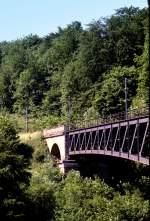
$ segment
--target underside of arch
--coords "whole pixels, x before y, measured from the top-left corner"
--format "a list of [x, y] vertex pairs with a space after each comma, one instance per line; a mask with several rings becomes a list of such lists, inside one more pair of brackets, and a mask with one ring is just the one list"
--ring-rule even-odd
[[78, 155], [95, 155], [93, 154], [98, 155], [98, 154], [101, 155], [115, 157], [117, 157], [133, 161], [139, 162], [146, 165], [149, 165], [149, 159], [144, 157], [140, 157], [140, 160], [138, 155], [132, 155], [134, 154], [129, 155], [128, 153], [120, 153], [119, 151], [117, 152], [118, 151], [113, 151], [113, 154], [112, 151], [110, 151], [106, 150], [104, 154], [104, 150], [81, 150], [79, 151], [75, 151], [69, 152], [70, 157], [71, 156]]
[[61, 160], [61, 156], [59, 148], [57, 144], [54, 144], [52, 147], [51, 151], [51, 155], [55, 157], [56, 159]]

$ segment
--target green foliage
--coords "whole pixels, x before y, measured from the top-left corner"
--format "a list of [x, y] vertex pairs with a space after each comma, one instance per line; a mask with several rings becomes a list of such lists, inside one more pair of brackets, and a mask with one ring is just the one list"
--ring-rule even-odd
[[44, 183], [34, 183], [33, 185], [31, 184], [29, 188], [27, 193], [29, 198], [28, 211], [28, 220], [33, 220], [42, 221], [51, 220], [54, 215], [55, 201], [54, 195], [53, 192], [53, 186], [50, 186], [50, 184]]
[[89, 108], [84, 114], [84, 120], [87, 121], [91, 119], [98, 119], [100, 117], [98, 112], [97, 112], [93, 106]]
[[144, 106], [149, 106], [149, 33], [148, 24], [148, 20], [146, 20], [145, 29], [145, 40], [144, 47], [142, 55], [136, 57], [135, 59], [136, 65], [137, 63], [139, 73], [138, 84], [137, 94], [135, 98], [133, 100], [133, 107], [137, 107], [140, 108]]
[[[78, 114], [82, 116], [93, 105], [97, 111], [105, 113], [123, 110], [124, 106], [122, 89], [123, 85], [119, 82], [114, 86], [114, 90], [107, 91], [107, 85], [104, 90], [104, 84], [108, 85], [112, 83], [112, 72], [119, 67], [122, 73], [129, 68], [129, 72], [133, 67], [133, 73], [137, 72], [138, 81], [133, 87], [133, 93], [129, 93], [129, 105], [136, 106], [140, 106], [148, 105], [148, 90], [149, 86], [148, 69], [148, 35], [148, 8], [142, 9], [131, 7], [118, 8], [114, 14], [108, 18], [100, 19], [89, 24], [86, 30], [83, 30], [80, 22], [76, 21], [71, 23], [64, 28], [58, 28], [57, 32], [41, 38], [36, 35], [30, 35], [22, 39], [11, 42], [4, 42], [0, 43], [0, 105], [1, 109], [6, 109], [10, 112], [22, 113], [27, 106], [31, 115], [37, 118], [40, 115], [49, 115], [53, 116], [67, 118], [69, 106], [68, 101], [71, 97], [71, 110], [72, 119], [77, 119]], [[104, 96], [106, 103], [102, 112], [104, 101], [101, 105], [101, 97], [99, 90]], [[116, 95], [117, 106], [112, 97]], [[127, 77], [131, 77], [126, 73]], [[107, 77], [103, 77], [106, 73]], [[140, 95], [140, 100], [137, 99]], [[115, 94], [110, 95], [111, 92]]]
[[26, 206], [25, 201], [25, 190], [29, 184], [30, 173], [27, 170], [31, 156], [32, 152], [31, 147], [20, 143], [14, 127], [7, 117], [8, 116], [1, 115], [0, 118], [0, 206], [0, 216], [2, 220], [24, 220], [25, 216], [26, 216], [25, 211]]
[[135, 8], [131, 6], [131, 7], [128, 8], [126, 7], [116, 10], [116, 14], [111, 16], [106, 22], [107, 28], [107, 34], [109, 38], [109, 41], [114, 50], [113, 54], [113, 58], [117, 65], [126, 66], [131, 66], [134, 64], [133, 60], [135, 55], [140, 55], [142, 52], [142, 48], [144, 37], [144, 27], [143, 22], [148, 15], [148, 11], [145, 9], [139, 10], [139, 8]]
[[77, 220], [80, 221], [82, 216], [82, 221], [99, 221], [97, 220], [107, 221], [116, 220], [114, 221], [127, 220], [148, 220], [149, 216], [148, 211], [148, 200], [146, 201], [141, 197], [140, 192], [136, 191], [132, 193], [126, 191], [125, 195], [122, 195], [118, 192], [116, 192], [110, 187], [98, 178], [92, 179], [88, 178], [84, 179], [76, 172], [73, 171], [68, 174], [67, 178], [63, 181], [60, 187], [56, 193], [56, 201], [58, 206], [56, 207], [55, 218], [57, 221], [61, 220], [69, 220], [73, 221]]
[[59, 169], [57, 167], [53, 167], [53, 162], [52, 158], [47, 157], [43, 159], [45, 160], [41, 162], [32, 161], [32, 176], [30, 184], [33, 185], [42, 184], [42, 183], [47, 185], [53, 186], [54, 190], [56, 188], [58, 188], [58, 183], [61, 179], [61, 175]]
[[[50, 220], [54, 217], [54, 209], [56, 208], [56, 204], [55, 202], [56, 200], [54, 194], [58, 184], [57, 183], [61, 181], [61, 176], [60, 172], [57, 168], [53, 168], [53, 165], [52, 160], [45, 156], [44, 161], [42, 159], [42, 163], [38, 160], [32, 162], [32, 177], [30, 183], [30, 187], [27, 192], [27, 193], [29, 197], [31, 210], [29, 210], [29, 216], [31, 220], [35, 219], [40, 221], [43, 220], [43, 221]], [[33, 153], [36, 154], [37, 156], [37, 153]]]
[[136, 94], [137, 84], [138, 74], [136, 69], [134, 66], [130, 67], [120, 67], [120, 66], [114, 68], [104, 75], [104, 79], [99, 91], [96, 94], [94, 102], [95, 106], [100, 113], [105, 114], [116, 113], [120, 111], [124, 111], [125, 109], [125, 100], [124, 83], [126, 77], [128, 80], [127, 86], [128, 88], [128, 106], [130, 106], [132, 99], [132, 97]]
[[134, 221], [139, 220], [143, 220], [147, 221], [149, 220], [148, 205], [149, 204], [148, 200], [146, 201], [141, 197], [139, 192], [137, 191], [136, 191], [132, 194], [131, 194], [128, 192], [123, 196], [116, 194], [113, 200], [112, 204], [113, 210], [114, 208], [117, 212], [119, 216], [117, 220], [132, 220]]
[[[77, 120], [79, 116], [88, 121], [91, 117], [100, 119], [102, 115], [123, 111], [125, 107], [124, 86], [124, 78], [128, 78], [128, 108], [148, 106], [149, 89], [148, 62], [149, 51], [148, 8], [141, 9], [132, 7], [117, 9], [115, 14], [107, 18], [100, 19], [89, 24], [85, 31], [77, 20], [64, 28], [59, 28], [57, 32], [41, 38], [36, 35], [30, 35], [22, 39], [11, 42], [0, 42], [0, 109], [3, 113], [7, 111], [11, 113], [12, 123], [7, 115], [0, 116], [0, 220], [33, 220], [82, 221], [100, 221], [141, 220], [145, 221], [149, 220], [148, 209], [148, 180], [147, 175], [142, 175], [139, 170], [130, 182], [122, 183], [122, 195], [99, 179], [83, 179], [78, 173], [71, 171], [63, 181], [57, 168], [53, 168], [53, 161], [47, 157], [45, 145], [40, 134], [23, 142], [27, 144], [20, 143], [15, 127], [19, 131], [25, 129], [24, 110], [28, 107], [28, 125], [30, 131], [40, 130], [64, 123], [70, 115], [72, 121]], [[31, 158], [31, 149], [30, 144], [34, 149], [30, 173], [28, 168]]]
[[47, 115], [49, 116], [45, 116], [41, 117], [40, 121], [39, 122], [39, 128], [42, 129], [55, 127], [57, 125], [62, 123], [62, 119], [60, 117], [53, 115]]
[[32, 146], [33, 150], [32, 159], [32, 163], [43, 163], [48, 154], [48, 149], [46, 143], [46, 142], [42, 137], [42, 133], [39, 131], [31, 133], [21, 133], [19, 134], [20, 136], [21, 141], [26, 144], [30, 146]]

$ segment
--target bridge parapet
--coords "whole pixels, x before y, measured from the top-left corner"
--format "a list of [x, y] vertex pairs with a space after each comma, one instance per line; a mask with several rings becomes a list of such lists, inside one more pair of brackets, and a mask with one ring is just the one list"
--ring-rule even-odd
[[55, 128], [47, 129], [46, 128], [43, 132], [43, 136], [44, 138], [48, 138], [53, 137], [60, 136], [64, 135], [65, 131], [66, 130], [64, 125], [61, 125]]
[[150, 152], [149, 143], [149, 117], [143, 117], [138, 118], [130, 119], [122, 121], [99, 125], [85, 128], [77, 129], [69, 131], [69, 156], [78, 155], [97, 154], [123, 158], [149, 165], [149, 150]]
[[112, 114], [106, 115], [105, 116], [103, 115], [98, 118], [92, 117], [87, 120], [83, 119], [78, 119], [74, 122], [70, 123], [69, 127], [69, 130], [73, 130], [78, 129], [92, 127], [100, 125], [109, 124], [113, 123], [127, 120], [136, 119], [144, 117], [149, 116], [149, 108], [147, 107], [143, 107], [145, 108], [136, 108], [129, 111], [128, 111], [127, 115], [125, 111]]

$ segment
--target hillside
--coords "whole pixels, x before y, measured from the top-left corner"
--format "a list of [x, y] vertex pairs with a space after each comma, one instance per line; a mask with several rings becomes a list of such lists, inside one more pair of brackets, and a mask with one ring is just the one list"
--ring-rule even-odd
[[0, 42], [0, 108], [14, 114], [21, 115], [28, 114], [30, 118], [40, 119], [41, 128], [54, 125], [60, 122], [64, 122], [68, 117], [68, 111], [71, 115], [72, 121], [82, 116], [82, 119], [86, 119], [92, 115], [98, 115], [114, 113], [125, 109], [124, 80], [127, 77], [128, 97], [128, 108], [134, 108], [148, 106], [148, 94], [149, 82], [148, 71], [149, 67], [148, 58], [149, 33], [148, 24], [148, 8], [142, 9], [131, 7], [118, 9], [112, 16], [91, 22], [85, 30], [82, 27], [80, 22], [76, 21], [64, 28], [59, 28], [56, 33], [51, 33], [46, 36], [41, 38], [36, 35], [32, 35], [10, 42]]
[[141, 9], [132, 7], [116, 9], [116, 13], [109, 17], [93, 21], [84, 30], [79, 21], [73, 22], [65, 28], [58, 28], [58, 31], [41, 38], [36, 35], [31, 35], [15, 41], [0, 43], [0, 221], [29, 221], [33, 220], [40, 221], [126, 221], [150, 221], [149, 204], [150, 195], [149, 188], [149, 170], [148, 166], [124, 160], [119, 166], [122, 170], [118, 173], [118, 162], [114, 165], [116, 174], [106, 183], [96, 176], [88, 177], [82, 177], [79, 172], [71, 171], [64, 177], [54, 165], [52, 157], [48, 153], [48, 149], [42, 135], [43, 128], [49, 128], [69, 120], [73, 121], [78, 119], [87, 120], [92, 117], [100, 118], [103, 116], [125, 110], [125, 77], [127, 81], [127, 102], [129, 110], [137, 108], [149, 107], [149, 41], [148, 8]]

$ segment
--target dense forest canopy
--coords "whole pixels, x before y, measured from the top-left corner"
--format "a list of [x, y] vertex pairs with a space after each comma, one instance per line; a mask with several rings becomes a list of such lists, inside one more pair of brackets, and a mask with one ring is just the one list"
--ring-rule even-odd
[[[5, 114], [0, 114], [0, 220], [5, 221], [31, 221], [35, 220], [40, 221], [114, 221], [149, 221], [150, 217], [149, 210], [149, 168], [132, 162], [121, 163], [121, 174], [114, 177], [107, 183], [96, 176], [90, 177], [82, 177], [78, 171], [70, 171], [64, 179], [58, 168], [53, 167], [53, 162], [48, 155], [47, 148], [39, 133], [32, 139], [28, 139], [28, 145], [20, 142], [16, 132], [14, 122]], [[115, 172], [119, 170], [117, 162]]]
[[102, 18], [87, 25], [87, 29], [83, 29], [80, 22], [74, 21], [65, 28], [60, 27], [56, 33], [51, 33], [42, 38], [36, 35], [30, 35], [15, 41], [0, 43], [0, 220], [7, 221], [29, 221], [33, 220], [46, 221], [82, 221], [125, 221], [130, 220], [150, 221], [149, 204], [150, 193], [149, 188], [149, 168], [138, 163], [122, 161], [121, 168], [121, 174], [118, 173], [119, 169], [116, 162], [116, 174], [107, 184], [96, 176], [83, 178], [78, 172], [72, 171], [64, 178], [58, 169], [53, 167], [54, 163], [48, 154], [46, 145], [41, 137], [41, 132], [37, 131], [32, 138], [25, 133], [20, 133], [20, 137], [26, 135], [22, 143], [19, 139], [15, 118], [19, 119], [27, 109], [32, 119], [40, 119], [37, 129], [53, 126], [58, 123], [64, 122], [70, 113], [72, 120], [76, 119], [80, 116], [87, 120], [92, 116], [98, 117], [124, 110], [125, 106], [124, 89], [124, 79], [128, 78], [128, 105], [129, 109], [149, 106], [149, 58], [149, 46], [148, 9], [130, 7], [117, 9], [115, 14], [107, 18]]
[[109, 114], [124, 110], [125, 103], [124, 94], [124, 78], [128, 78], [128, 106], [131, 108], [142, 107], [148, 105], [148, 92], [149, 82], [148, 71], [149, 67], [148, 58], [149, 33], [148, 24], [148, 8], [139, 9], [131, 6], [118, 9], [112, 16], [93, 21], [84, 30], [80, 22], [75, 21], [63, 28], [59, 27], [57, 33], [51, 33], [46, 36], [41, 38], [36, 35], [30, 35], [24, 38], [9, 42], [0, 42], [0, 108], [8, 111], [11, 113], [19, 113], [23, 114], [26, 107], [28, 107], [29, 113], [36, 117], [42, 115], [50, 115], [62, 119], [67, 118], [68, 108], [71, 109], [72, 118], [76, 119], [78, 115], [82, 116], [86, 116], [92, 111], [95, 115], [100, 114]]

